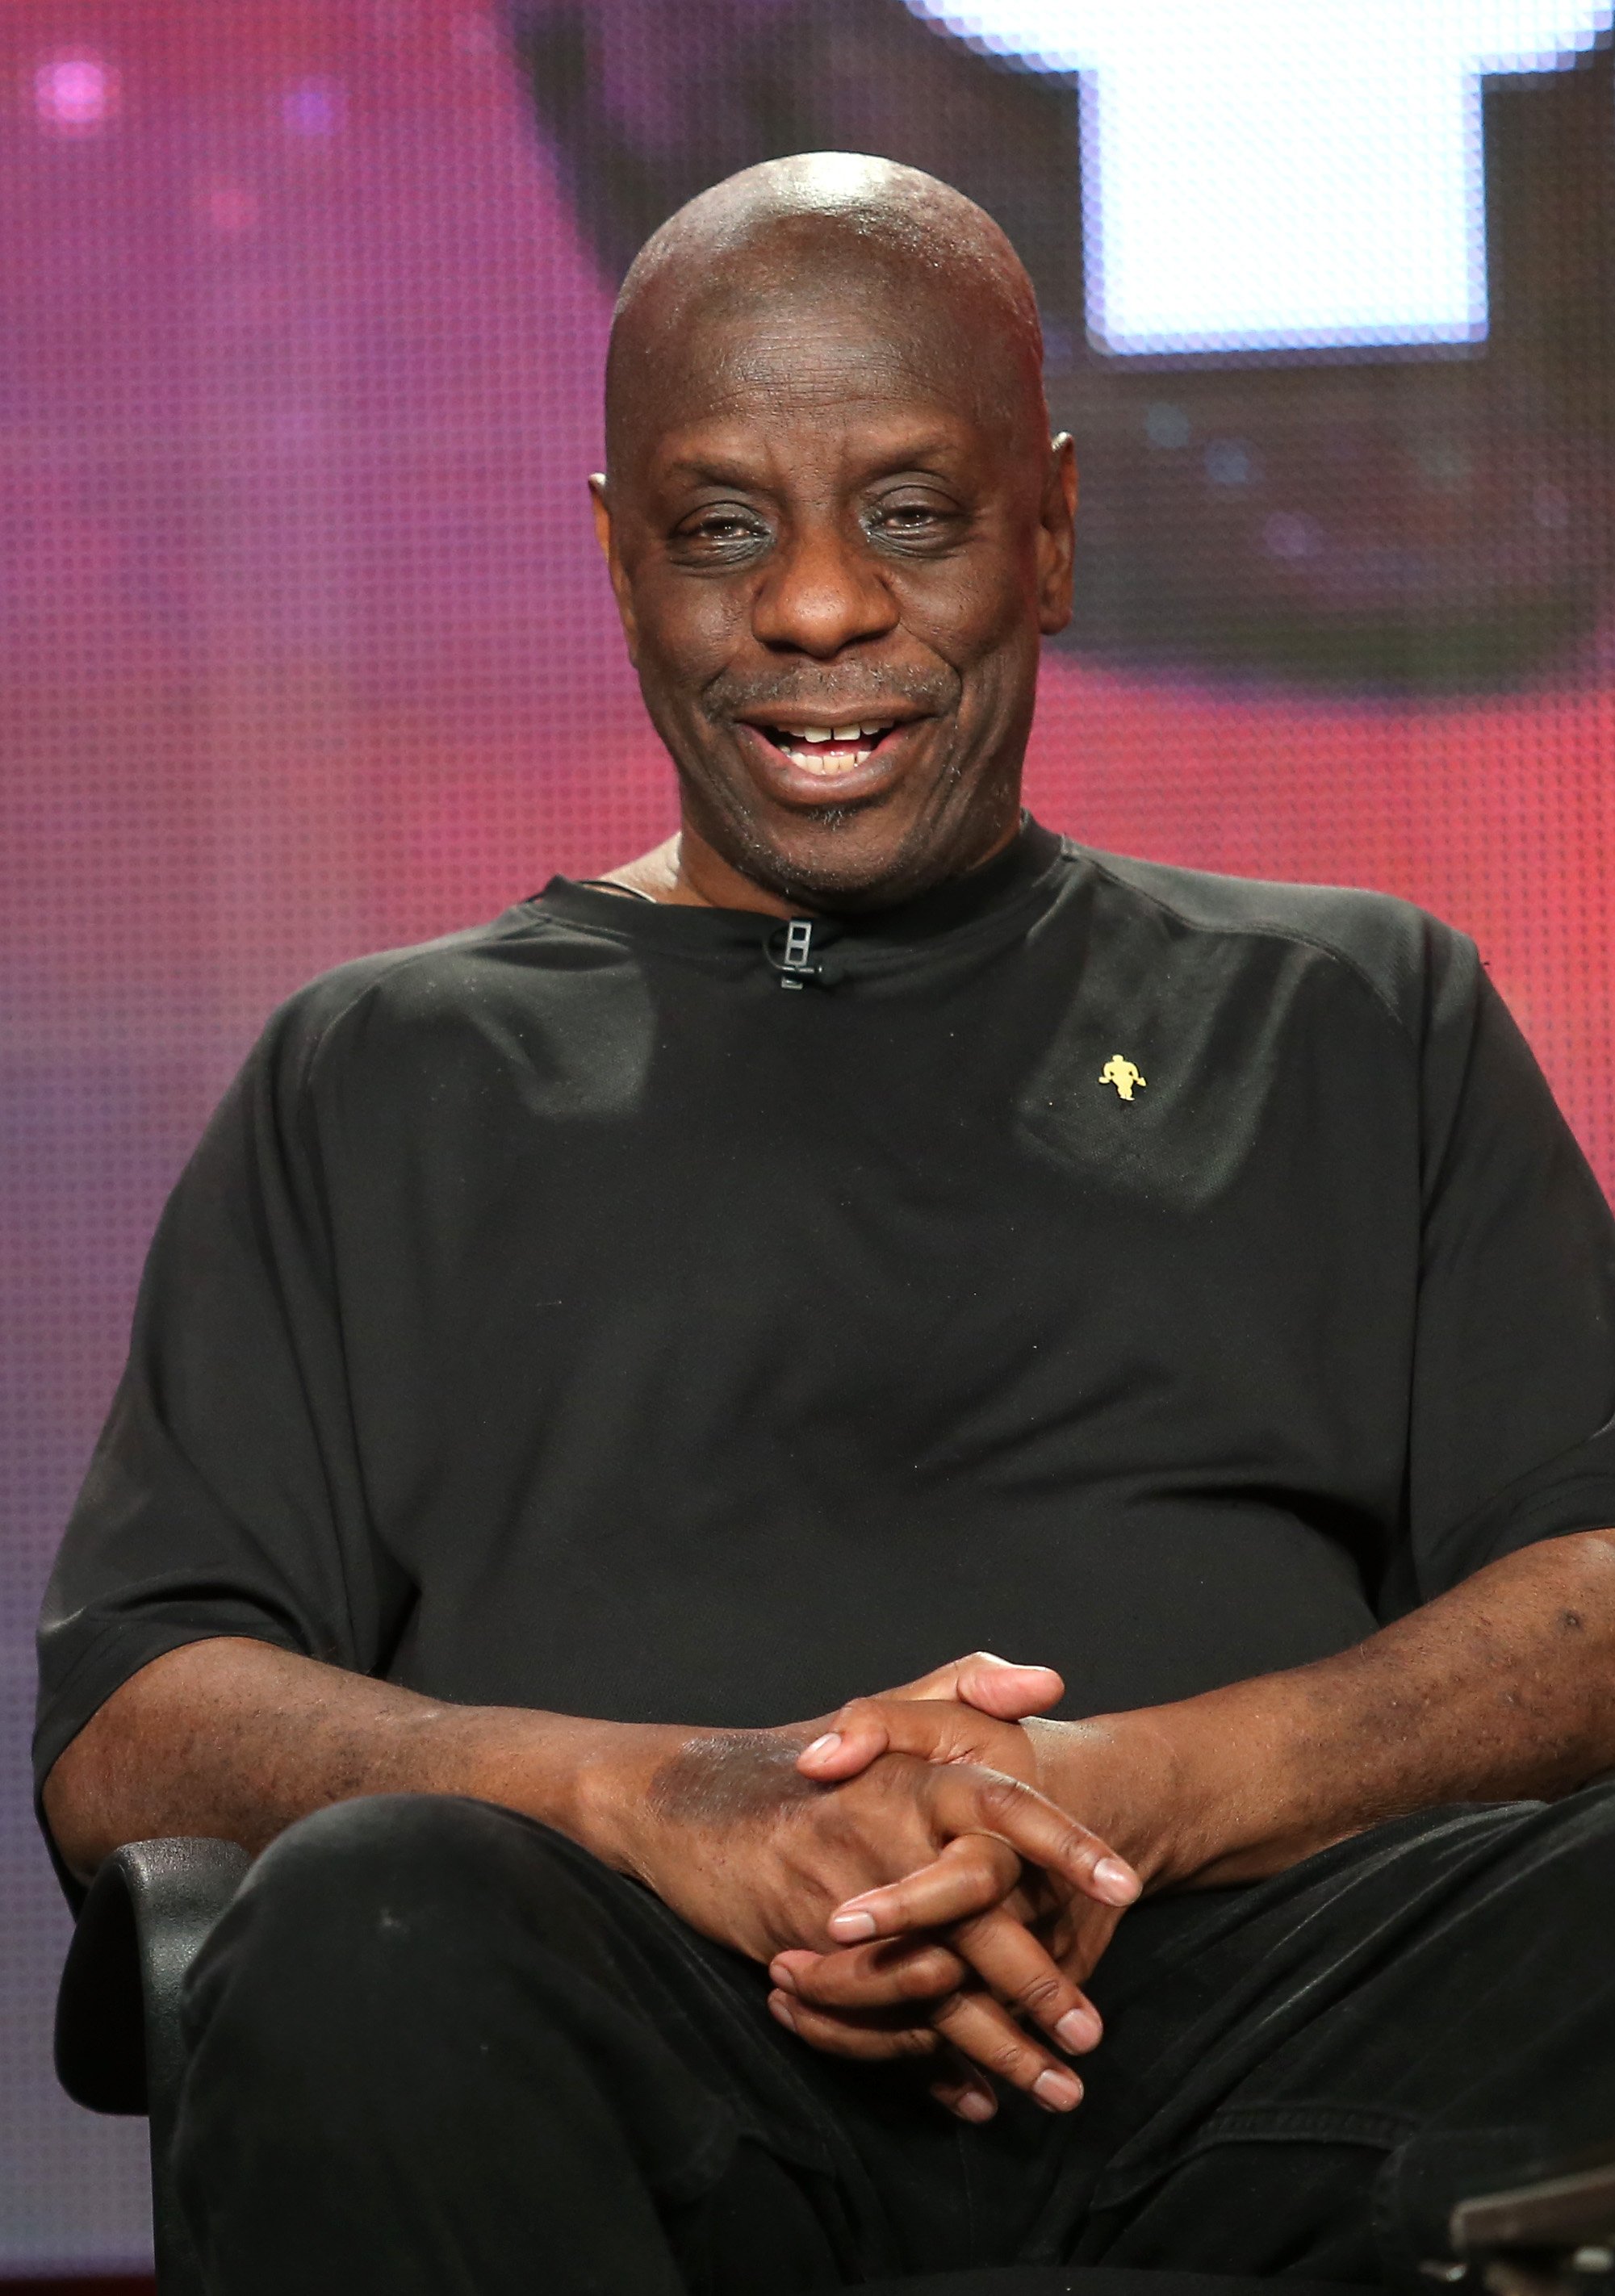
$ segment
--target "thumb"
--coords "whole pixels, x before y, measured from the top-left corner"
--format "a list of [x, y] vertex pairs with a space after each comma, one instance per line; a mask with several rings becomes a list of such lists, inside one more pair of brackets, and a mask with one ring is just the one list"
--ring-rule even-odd
[[856, 1775], [888, 1750], [913, 1753], [937, 1761], [994, 1760], [991, 1735], [971, 1719], [977, 1714], [1009, 1724], [1045, 1710], [1063, 1695], [1062, 1677], [1047, 1667], [1013, 1665], [989, 1652], [977, 1652], [876, 1698], [854, 1700], [830, 1718], [824, 1731], [798, 1757], [797, 1768], [822, 1783], [838, 1782]]
[[1064, 1695], [1064, 1683], [1054, 1669], [1036, 1665], [1017, 1665], [980, 1652], [955, 1663], [953, 1695], [961, 1702], [1001, 1720], [1016, 1721], [1044, 1712]]
[[892, 1698], [854, 1699], [830, 1718], [828, 1727], [797, 1756], [796, 1769], [819, 1783], [839, 1783], [859, 1774], [888, 1751], [941, 1762], [984, 1759], [983, 1742], [997, 1726], [985, 1722], [976, 1710], [951, 1699]]
[[989, 1652], [978, 1651], [938, 1669], [914, 1681], [881, 1694], [884, 1699], [902, 1701], [955, 1699], [998, 1719], [1017, 1720], [1045, 1711], [1064, 1694], [1063, 1680], [1052, 1667], [1014, 1664]]

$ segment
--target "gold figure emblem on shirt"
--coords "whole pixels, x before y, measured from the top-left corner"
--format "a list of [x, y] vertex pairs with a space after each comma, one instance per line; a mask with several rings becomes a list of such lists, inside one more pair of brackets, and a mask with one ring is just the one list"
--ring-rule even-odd
[[1107, 1062], [1098, 1078], [1099, 1083], [1113, 1085], [1121, 1101], [1132, 1102], [1135, 1086], [1141, 1089], [1146, 1087], [1146, 1079], [1135, 1063], [1123, 1055], [1115, 1053]]

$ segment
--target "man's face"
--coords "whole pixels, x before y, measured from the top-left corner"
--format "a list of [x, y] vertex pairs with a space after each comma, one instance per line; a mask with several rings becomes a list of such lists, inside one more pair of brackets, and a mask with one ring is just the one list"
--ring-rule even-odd
[[650, 713], [681, 775], [685, 826], [754, 884], [809, 906], [873, 906], [906, 898], [988, 857], [1014, 833], [1041, 633], [1060, 628], [1069, 614], [1073, 474], [1069, 441], [1051, 446], [1030, 417], [1025, 378], [982, 343], [969, 317], [911, 280], [899, 296], [860, 280], [846, 290], [775, 291], [668, 329], [656, 348], [654, 391], [637, 390], [597, 504], [624, 624]]

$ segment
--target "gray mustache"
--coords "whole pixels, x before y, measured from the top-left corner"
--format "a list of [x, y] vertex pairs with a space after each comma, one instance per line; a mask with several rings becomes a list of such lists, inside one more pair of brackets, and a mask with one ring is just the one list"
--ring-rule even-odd
[[889, 674], [874, 681], [845, 679], [808, 685], [798, 676], [742, 685], [720, 676], [707, 691], [704, 700], [710, 714], [729, 717], [764, 715], [771, 708], [813, 715], [814, 721], [834, 725], [856, 718], [873, 721], [888, 703], [931, 713], [941, 713], [957, 700], [961, 682], [955, 675], [925, 675], [895, 680]]

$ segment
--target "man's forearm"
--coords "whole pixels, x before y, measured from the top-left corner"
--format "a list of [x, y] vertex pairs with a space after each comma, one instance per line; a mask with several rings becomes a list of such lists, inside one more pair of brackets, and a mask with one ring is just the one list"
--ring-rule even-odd
[[[1071, 1726], [1032, 1723], [1045, 1791], [1108, 1836], [1158, 1886], [1258, 1879], [1377, 1822], [1443, 1802], [1557, 1796], [1615, 1767], [1615, 1531], [1594, 1531], [1544, 1541], [1485, 1568], [1459, 1587], [1339, 1656], [1168, 1705]], [[1141, 1838], [1164, 1808], [1176, 1814], [1168, 1838]], [[1098, 1809], [1094, 1802], [1119, 1790], [1126, 1808]]]
[[[691, 1927], [758, 1962], [827, 1942], [826, 1920], [840, 1903], [873, 1885], [943, 1870], [980, 1931], [979, 1976], [1011, 1964], [1033, 2018], [1065, 2046], [1068, 2021], [1085, 2013], [1080, 1990], [1012, 1915], [985, 1923], [1014, 1887], [1023, 1861], [1052, 1873], [1077, 1896], [1103, 1895], [1103, 1850], [1029, 1784], [971, 1762], [933, 1763], [898, 1754], [834, 1788], [820, 1788], [797, 1772], [793, 1757], [821, 1728], [814, 1721], [762, 1732], [611, 1724], [515, 1709], [450, 1706], [246, 1639], [221, 1638], [184, 1647], [153, 1661], [123, 1685], [58, 1759], [45, 1785], [45, 1813], [67, 1863], [85, 1880], [124, 1841], [187, 1833], [234, 1840], [256, 1851], [299, 1818], [350, 1798], [396, 1792], [469, 1794], [540, 1818], [646, 1884]], [[981, 2059], [1053, 2111], [1070, 2110], [1081, 2092], [1055, 2049], [988, 1997], [959, 2002], [947, 2032], [955, 2050]], [[942, 1670], [956, 1690], [984, 1670], [1002, 1679], [1021, 1671], [977, 1656]], [[952, 2101], [980, 2092], [979, 2081], [952, 2074], [944, 2092]], [[1059, 1692], [1053, 1677], [1034, 1687], [1041, 1702]]]
[[56, 1762], [45, 1786], [45, 1809], [61, 1855], [86, 1880], [112, 1849], [127, 1841], [186, 1833], [234, 1840], [254, 1852], [301, 1816], [355, 1795], [411, 1791], [470, 1794], [523, 1811], [568, 1833], [611, 1864], [627, 1863], [617, 1814], [630, 1808], [671, 1751], [695, 1734], [680, 1729], [592, 1721], [517, 1709], [455, 1706], [243, 1638], [219, 1638], [185, 1645], [143, 1667], [109, 1700]]

